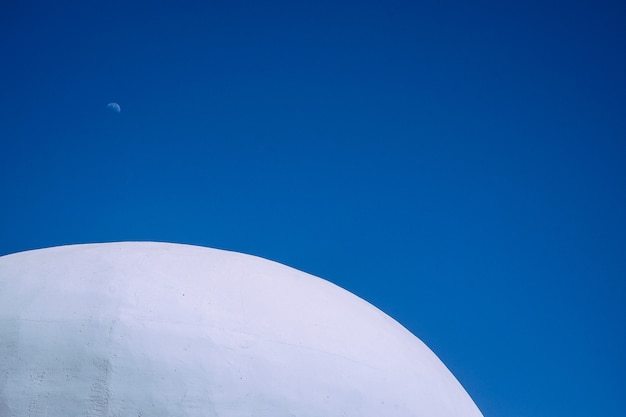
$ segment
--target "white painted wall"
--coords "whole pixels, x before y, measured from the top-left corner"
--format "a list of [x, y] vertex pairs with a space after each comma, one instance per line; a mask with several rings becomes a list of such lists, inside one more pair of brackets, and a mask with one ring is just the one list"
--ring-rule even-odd
[[482, 415], [452, 374], [421, 341], [388, 316], [360, 298], [328, 282], [277, 263], [247, 255], [187, 245], [133, 242], [67, 246], [0, 256], [0, 417], [212, 417], [290, 417], [393, 417], [476, 417]]

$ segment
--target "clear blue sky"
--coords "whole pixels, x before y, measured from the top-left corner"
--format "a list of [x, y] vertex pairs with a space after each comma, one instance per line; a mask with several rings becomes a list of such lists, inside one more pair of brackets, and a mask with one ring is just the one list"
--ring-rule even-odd
[[[212, 2], [204, 1], [45, 1], [5, 1], [0, 8], [0, 254], [64, 244], [124, 240], [153, 240], [188, 243], [246, 252], [272, 259], [328, 279], [373, 303], [425, 341], [457, 376], [486, 416], [545, 417], [624, 417], [626, 408], [626, 7], [622, 1], [410, 1]], [[120, 114], [106, 107], [109, 101], [121, 104]]]

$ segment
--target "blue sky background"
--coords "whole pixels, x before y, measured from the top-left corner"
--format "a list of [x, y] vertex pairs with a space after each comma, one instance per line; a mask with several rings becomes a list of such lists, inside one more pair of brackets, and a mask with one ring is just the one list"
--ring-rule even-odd
[[[0, 5], [0, 254], [71, 243], [129, 240], [153, 240], [188, 243], [246, 252], [275, 260], [333, 281], [381, 308], [426, 342], [455, 374], [487, 417], [626, 416], [626, 334], [626, 6], [620, 1], [411, 1], [216, 2], [183, 0], [174, 2], [14, 1]], [[107, 109], [108, 102], [119, 102], [121, 114]]]

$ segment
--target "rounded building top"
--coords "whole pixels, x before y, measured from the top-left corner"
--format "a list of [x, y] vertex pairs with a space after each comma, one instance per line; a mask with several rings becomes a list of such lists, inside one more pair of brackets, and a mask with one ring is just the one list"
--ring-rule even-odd
[[65, 246], [26, 252], [0, 257], [0, 415], [15, 417], [61, 415], [108, 417], [265, 416], [332, 417], [336, 416], [375, 417], [385, 416], [478, 417], [481, 413], [452, 374], [422, 342], [394, 320], [364, 300], [324, 280], [274, 262], [244, 254], [181, 244], [131, 242]]

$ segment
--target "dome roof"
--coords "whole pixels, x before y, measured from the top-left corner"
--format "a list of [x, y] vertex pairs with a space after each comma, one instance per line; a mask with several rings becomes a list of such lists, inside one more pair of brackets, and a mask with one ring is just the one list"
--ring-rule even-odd
[[244, 254], [188, 245], [140, 242], [64, 246], [0, 256], [0, 415], [16, 417], [71, 416], [117, 417], [258, 416], [334, 417], [339, 416], [370, 417], [392, 416], [467, 417], [482, 416], [468, 395], [444, 365], [419, 339], [374, 306], [329, 282], [275, 262]]

